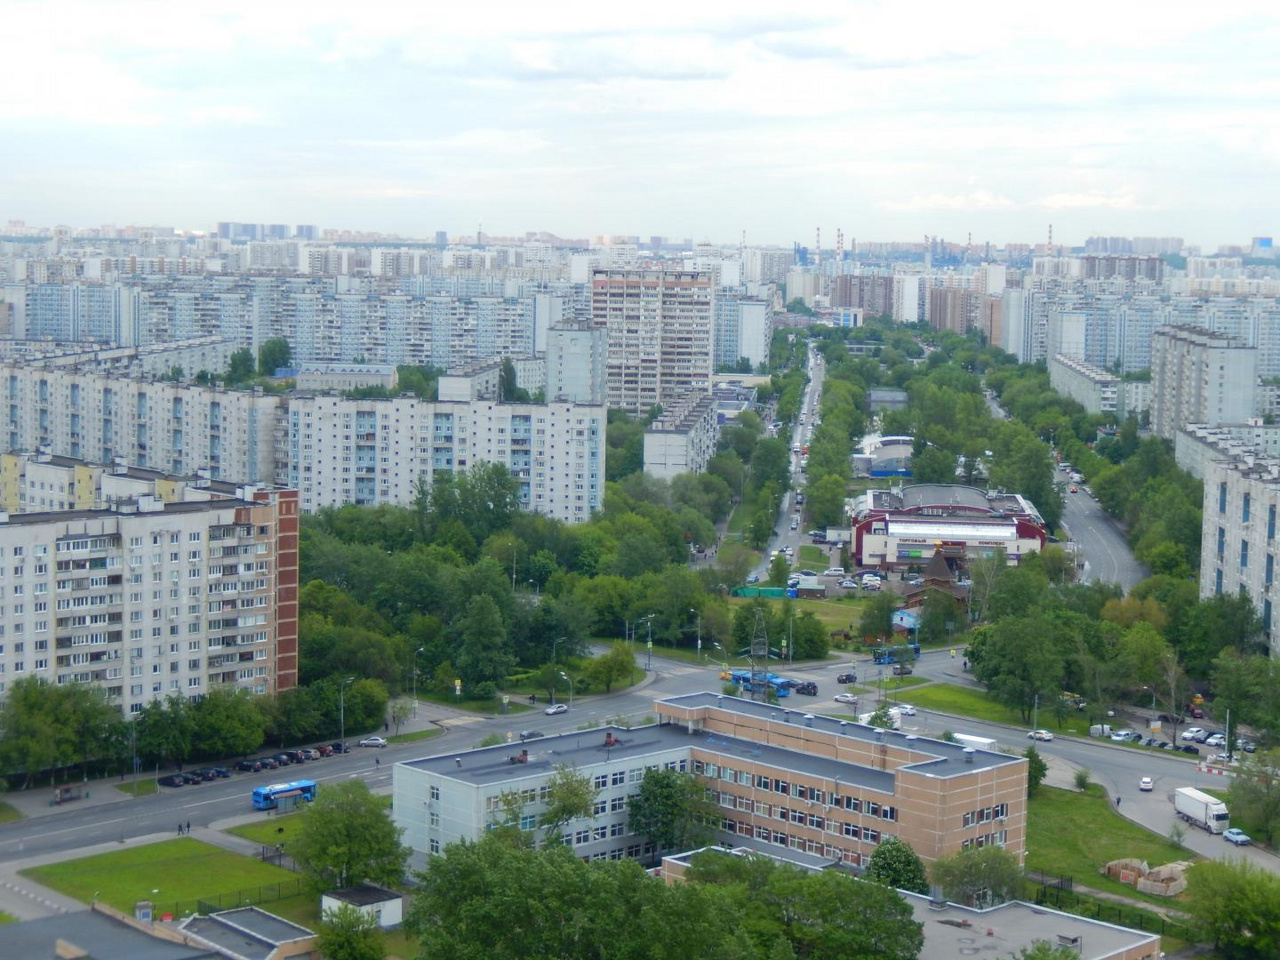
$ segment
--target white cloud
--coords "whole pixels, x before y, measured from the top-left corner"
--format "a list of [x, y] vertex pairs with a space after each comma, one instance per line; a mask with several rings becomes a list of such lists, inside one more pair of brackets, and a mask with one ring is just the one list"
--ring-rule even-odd
[[1124, 191], [1111, 193], [1096, 191], [1084, 192], [1064, 192], [1051, 194], [1037, 199], [1035, 205], [1051, 210], [1096, 209], [1131, 211], [1144, 208], [1133, 193]]
[[940, 194], [918, 195], [902, 200], [882, 200], [879, 205], [884, 209], [898, 211], [928, 211], [935, 210], [958, 211], [982, 211], [1008, 209], [1015, 207], [1014, 202], [1008, 198], [985, 190], [976, 190], [960, 194]]

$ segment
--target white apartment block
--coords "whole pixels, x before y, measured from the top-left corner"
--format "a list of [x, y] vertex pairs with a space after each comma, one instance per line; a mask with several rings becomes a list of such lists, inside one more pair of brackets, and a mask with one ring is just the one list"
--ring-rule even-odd
[[774, 326], [772, 303], [769, 299], [743, 296], [732, 292], [721, 291], [715, 302], [715, 348], [714, 361], [717, 369], [735, 366], [741, 358], [749, 359], [754, 369], [768, 362]]
[[1113, 413], [1120, 422], [1132, 416], [1141, 418], [1150, 408], [1151, 385], [1143, 381], [1128, 381], [1075, 357], [1056, 355], [1050, 358], [1048, 366], [1051, 385], [1055, 391], [1078, 402], [1090, 413]]
[[[121, 468], [121, 473], [98, 477], [104, 488], [115, 479], [134, 488], [134, 494], [86, 508], [0, 514], [0, 694], [12, 681], [31, 675], [56, 684], [84, 683], [99, 686], [126, 715], [137, 714], [147, 702], [176, 694], [194, 698], [223, 687], [265, 694], [297, 685], [298, 516], [295, 492], [206, 481], [192, 482]], [[84, 464], [44, 463], [43, 477], [61, 469], [64, 485], [73, 485]]]
[[1181, 428], [1190, 423], [1216, 424], [1245, 421], [1254, 414], [1257, 379], [1257, 350], [1235, 338], [1190, 326], [1168, 326], [1156, 331], [1152, 339], [1152, 428], [1159, 437], [1172, 440]]
[[719, 436], [718, 403], [716, 397], [690, 393], [663, 412], [663, 416], [651, 424], [644, 433], [644, 471], [655, 477], [668, 480], [681, 473], [703, 473], [709, 460], [715, 455]]
[[605, 480], [606, 408], [558, 401], [545, 404], [505, 404], [489, 398], [427, 401], [410, 397], [382, 400], [352, 400], [334, 396], [294, 396], [288, 403], [286, 448], [290, 483], [298, 488], [303, 513], [341, 504], [409, 504], [415, 498], [420, 477], [430, 483], [436, 474], [457, 472], [480, 463], [502, 463], [517, 480], [521, 507], [571, 523], [584, 522], [602, 504]]
[[577, 326], [561, 325], [551, 327], [547, 332], [546, 351], [545, 396], [550, 401], [564, 400], [572, 402], [598, 405], [605, 404], [608, 349], [608, 331], [602, 328], [586, 325]]
[[1200, 597], [1247, 592], [1253, 601], [1262, 622], [1264, 636], [1274, 655], [1280, 648], [1272, 625], [1276, 556], [1280, 549], [1277, 539], [1277, 510], [1280, 505], [1280, 460], [1246, 455], [1237, 458], [1211, 460], [1205, 466], [1200, 583]]
[[606, 329], [608, 338], [607, 381], [608, 406], [636, 413], [667, 403], [691, 391], [710, 392], [714, 368], [714, 321], [716, 293], [710, 273], [678, 270], [596, 270], [592, 278], [592, 322]]
[[118, 457], [136, 466], [179, 475], [207, 469], [214, 478], [228, 477], [250, 483], [273, 482], [280, 468], [275, 443], [285, 404], [284, 398], [261, 393], [141, 380], [8, 363], [0, 365], [0, 402], [5, 410], [3, 449], [13, 452], [43, 450], [58, 455], [110, 463]]

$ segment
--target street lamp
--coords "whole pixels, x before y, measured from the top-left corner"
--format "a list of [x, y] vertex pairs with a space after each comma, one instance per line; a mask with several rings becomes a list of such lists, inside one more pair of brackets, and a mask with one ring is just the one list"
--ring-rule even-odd
[[354, 677], [349, 677], [341, 682], [339, 690], [340, 696], [340, 738], [344, 754], [347, 750], [345, 739], [345, 689], [347, 685], [353, 683], [355, 679]]
[[570, 690], [569, 709], [572, 710], [573, 698], [573, 685], [572, 678], [562, 671], [558, 675], [569, 683]]
[[647, 653], [646, 670], [651, 670], [652, 666], [652, 649], [653, 645], [652, 636], [652, 620], [655, 614], [650, 614], [637, 622], [645, 622], [647, 625]]
[[540, 597], [540, 585], [534, 579], [530, 579], [526, 582], [535, 587], [535, 598]]
[[555, 666], [557, 661], [556, 652], [557, 645], [568, 638], [564, 636], [553, 639], [553, 667]]
[[418, 671], [418, 656], [424, 652], [425, 647], [419, 647], [415, 652], [413, 662], [413, 699], [414, 703], [413, 710], [413, 716], [416, 720], [416, 712], [418, 703], [416, 693], [416, 683]]
[[701, 658], [701, 651], [702, 647], [701, 638], [701, 612], [691, 607], [689, 611], [697, 616], [697, 635], [696, 648], [698, 655], [700, 661]]

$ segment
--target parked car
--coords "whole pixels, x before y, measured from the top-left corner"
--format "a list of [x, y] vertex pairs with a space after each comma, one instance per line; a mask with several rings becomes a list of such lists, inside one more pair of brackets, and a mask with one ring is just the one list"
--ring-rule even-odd
[[817, 684], [811, 681], [807, 681], [795, 684], [794, 691], [798, 694], [809, 696], [817, 696], [818, 692], [818, 688]]
[[839, 581], [838, 586], [845, 589], [856, 589], [859, 584], [855, 580], [846, 578]]
[[322, 744], [315, 748], [321, 756], [325, 757], [332, 756], [335, 752], [332, 746], [326, 744]]
[[754, 573], [749, 575], [748, 575], [745, 582], [748, 585], [758, 584], [761, 579], [760, 575]]
[[359, 740], [359, 746], [363, 747], [380, 748], [385, 748], [388, 744], [387, 740], [378, 736], [370, 736]]
[[1227, 828], [1223, 834], [1223, 839], [1237, 846], [1250, 845], [1252, 839], [1239, 828]]
[[913, 669], [910, 664], [902, 663], [894, 663], [892, 669], [893, 675], [897, 676], [910, 675], [913, 673]]
[[799, 576], [807, 576], [811, 577], [818, 575], [812, 570], [807, 569], [803, 569], [799, 571]]
[[319, 759], [320, 755], [318, 752], [311, 748], [302, 748], [298, 751], [304, 760], [309, 761]]
[[1142, 792], [1151, 792], [1153, 789], [1153, 781], [1151, 777], [1142, 777], [1139, 782], [1139, 790]]
[[876, 579], [868, 579], [863, 581], [862, 585], [862, 589], [871, 592], [879, 592], [882, 588], [881, 582]]
[[1121, 742], [1127, 742], [1139, 740], [1141, 739], [1135, 731], [1129, 730], [1113, 733], [1110, 738], [1112, 741]]
[[848, 684], [857, 682], [857, 678], [856, 673], [850, 672], [845, 672], [847, 673], [838, 674], [835, 681], [840, 684]]
[[542, 732], [535, 730], [525, 730], [520, 732], [519, 737], [522, 742], [525, 741], [545, 737]]
[[348, 753], [350, 749], [349, 745], [343, 742], [332, 742], [330, 746], [336, 754]]
[[186, 781], [183, 775], [175, 773], [161, 777], [157, 781], [160, 786], [171, 787], [180, 787], [185, 785]]
[[1226, 738], [1220, 734], [1214, 734], [1205, 739], [1204, 743], [1206, 746], [1215, 748], [1225, 746], [1226, 742]]
[[569, 708], [567, 704], [563, 703], [557, 703], [548, 707], [543, 711], [545, 715], [552, 716], [567, 713]]
[[231, 772], [226, 767], [220, 766], [215, 766], [210, 768], [215, 777], [221, 779], [231, 778]]
[[1054, 735], [1051, 731], [1043, 729], [1031, 730], [1027, 735], [1029, 739], [1040, 741], [1050, 742], [1054, 739]]
[[191, 772], [195, 776], [199, 777], [202, 782], [211, 782], [218, 779], [217, 774], [210, 768], [199, 768]]
[[823, 576], [833, 576], [843, 578], [846, 572], [843, 567], [830, 567], [825, 570]]
[[798, 588], [800, 581], [800, 577], [789, 577], [787, 581], [787, 586], [791, 588]]
[[798, 529], [798, 521], [793, 519], [790, 524], [790, 530], [794, 531]]
[[857, 695], [849, 693], [839, 693], [834, 698], [835, 702], [847, 704], [854, 704], [858, 703], [859, 699]]
[[259, 758], [257, 762], [259, 763], [262, 770], [273, 770], [278, 768], [280, 764], [274, 757], [267, 757], [265, 758]]
[[1247, 753], [1254, 753], [1257, 748], [1256, 742], [1249, 740], [1239, 740], [1237, 743], [1238, 748]]
[[261, 772], [264, 768], [261, 761], [249, 759], [244, 759], [235, 764], [236, 769], [243, 772]]
[[920, 575], [912, 574], [907, 577], [906, 581], [909, 585], [916, 586], [922, 585], [924, 581]]
[[1200, 752], [1199, 747], [1188, 744], [1184, 744], [1177, 748], [1182, 752], [1194, 755], [1198, 755]]
[[202, 776], [194, 772], [183, 772], [180, 776], [182, 777], [186, 785], [199, 785], [205, 782]]
[[282, 752], [273, 755], [272, 759], [281, 767], [290, 765], [295, 762], [292, 755], [288, 752]]
[[1187, 712], [1191, 717], [1198, 720], [1206, 718], [1206, 714], [1203, 708], [1197, 705], [1192, 705], [1188, 707]]
[[1196, 727], [1190, 727], [1181, 734], [1180, 739], [1184, 741], [1191, 741], [1202, 735], [1207, 737], [1207, 733], [1202, 728]]

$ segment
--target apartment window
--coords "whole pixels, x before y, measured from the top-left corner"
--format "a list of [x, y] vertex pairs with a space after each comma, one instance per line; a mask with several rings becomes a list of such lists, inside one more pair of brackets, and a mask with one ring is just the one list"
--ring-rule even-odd
[[1240, 557], [1240, 565], [1242, 570], [1248, 568], [1249, 550], [1249, 544], [1247, 540], [1241, 540]]
[[1223, 573], [1220, 568], [1215, 571], [1215, 595], [1221, 595], [1223, 588]]
[[434, 785], [429, 788], [429, 796], [430, 800], [436, 801], [440, 800], [440, 792], [439, 787]]
[[1268, 540], [1274, 539], [1275, 535], [1276, 521], [1276, 506], [1273, 504], [1268, 506], [1268, 517], [1267, 536]]
[[1271, 585], [1273, 581], [1274, 563], [1274, 555], [1269, 553], [1266, 555], [1265, 568], [1265, 585]]
[[1226, 482], [1220, 482], [1218, 494], [1218, 509], [1220, 513], [1225, 513], [1227, 500], [1227, 486]]
[[1224, 557], [1225, 549], [1225, 531], [1223, 527], [1218, 527], [1217, 536], [1217, 554], [1219, 561]]
[[1251, 495], [1248, 493], [1244, 493], [1242, 501], [1242, 521], [1247, 523], [1250, 519], [1251, 509]]

